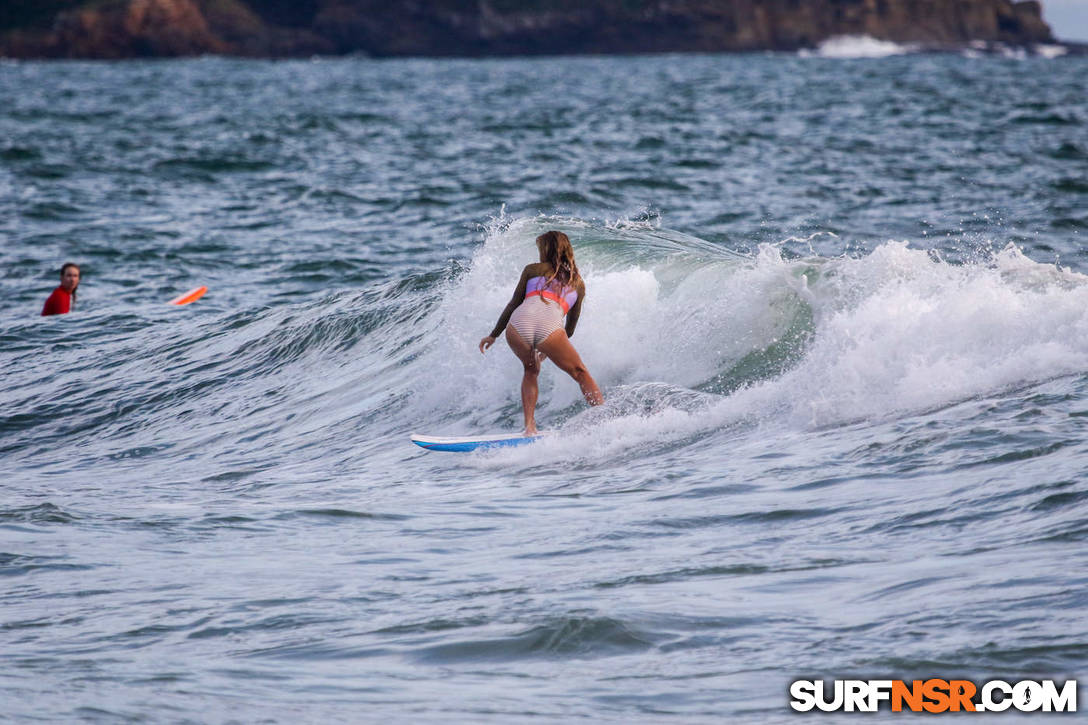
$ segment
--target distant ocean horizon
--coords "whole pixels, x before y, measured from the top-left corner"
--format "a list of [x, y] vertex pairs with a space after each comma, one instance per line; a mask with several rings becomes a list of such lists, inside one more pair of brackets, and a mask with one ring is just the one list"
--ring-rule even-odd
[[[788, 687], [796, 679], [1082, 679], [1088, 647], [1088, 477], [1088, 58], [1066, 56], [915, 54], [862, 37], [807, 53], [455, 60], [332, 58], [267, 62], [213, 57], [165, 61], [0, 63], [0, 500], [0, 664], [4, 714], [17, 721], [326, 722], [794, 722]], [[544, 230], [568, 233], [588, 290], [573, 343], [605, 393], [606, 405], [588, 410], [572, 380], [545, 363], [537, 421], [550, 435], [531, 446], [478, 454], [436, 454], [412, 446], [408, 436], [517, 432], [521, 367], [502, 341], [482, 357], [475, 346], [496, 321]], [[63, 261], [80, 263], [83, 277], [74, 314], [38, 317]], [[165, 302], [201, 284], [208, 294], [181, 309]]]

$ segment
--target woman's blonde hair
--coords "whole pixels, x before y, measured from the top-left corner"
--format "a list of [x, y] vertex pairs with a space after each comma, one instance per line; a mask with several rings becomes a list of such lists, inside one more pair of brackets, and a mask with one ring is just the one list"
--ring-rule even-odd
[[569, 239], [565, 233], [557, 231], [548, 231], [536, 238], [536, 243], [543, 259], [552, 266], [552, 274], [545, 280], [545, 284], [549, 284], [557, 278], [563, 286], [573, 286], [581, 280], [581, 276], [575, 261], [573, 248]]

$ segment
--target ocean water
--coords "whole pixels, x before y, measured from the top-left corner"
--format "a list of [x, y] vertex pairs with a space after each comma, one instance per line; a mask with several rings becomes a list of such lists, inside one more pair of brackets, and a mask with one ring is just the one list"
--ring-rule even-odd
[[[1084, 678], [1088, 654], [1088, 60], [903, 55], [858, 59], [768, 55], [476, 60], [183, 61], [0, 64], [0, 708], [12, 721], [167, 722], [791, 722], [790, 680], [847, 677], [1007, 679]], [[409, 444], [409, 433], [513, 432], [520, 426], [519, 365], [501, 341], [484, 357], [477, 350], [547, 228], [570, 234], [589, 289], [574, 342], [608, 401], [587, 410], [570, 378], [546, 366], [537, 421], [552, 435], [531, 447], [468, 455], [428, 453]], [[80, 262], [84, 275], [74, 315], [37, 317], [63, 261]], [[202, 283], [209, 294], [183, 309], [163, 303]]]

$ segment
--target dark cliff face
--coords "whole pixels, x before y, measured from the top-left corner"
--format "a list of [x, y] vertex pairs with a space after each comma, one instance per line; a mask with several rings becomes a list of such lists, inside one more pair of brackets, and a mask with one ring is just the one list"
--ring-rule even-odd
[[283, 56], [361, 52], [378, 56], [453, 56], [783, 50], [810, 47], [837, 35], [869, 35], [880, 39], [943, 47], [979, 40], [1021, 45], [1054, 42], [1038, 2], [1003, 0], [668, 0], [294, 0], [45, 0], [37, 5], [0, 10], [0, 54], [17, 57], [79, 57], [102, 58], [190, 55], [208, 53], [259, 56]]

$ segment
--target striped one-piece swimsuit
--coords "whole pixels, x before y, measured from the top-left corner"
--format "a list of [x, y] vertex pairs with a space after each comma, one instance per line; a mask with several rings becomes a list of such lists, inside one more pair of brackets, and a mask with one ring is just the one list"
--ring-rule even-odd
[[578, 293], [573, 287], [563, 287], [556, 279], [546, 285], [546, 277], [538, 276], [527, 280], [525, 300], [512, 314], [509, 321], [521, 338], [533, 348], [558, 329], [562, 329], [564, 318], [572, 305], [577, 301]]

